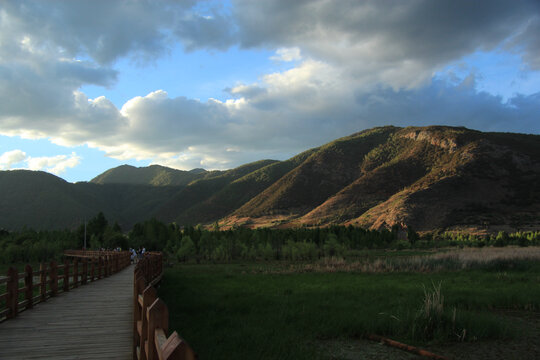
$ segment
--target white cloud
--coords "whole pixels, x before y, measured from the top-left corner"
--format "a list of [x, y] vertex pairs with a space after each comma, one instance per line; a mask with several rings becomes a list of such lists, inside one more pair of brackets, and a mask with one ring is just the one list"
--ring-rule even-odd
[[[489, 51], [505, 47], [522, 54], [525, 64], [538, 69], [538, 9], [534, 1], [516, 1], [510, 8], [507, 1], [490, 0], [480, 4], [464, 1], [366, 2], [317, 0], [307, 2], [278, 0], [260, 2], [236, 0], [230, 13], [211, 2], [202, 13], [195, 1], [170, 2], [112, 2], [103, 0], [90, 2], [57, 1], [45, 6], [39, 1], [4, 1], [0, 6], [0, 134], [30, 138], [47, 137], [57, 144], [68, 146], [83, 144], [104, 150], [109, 156], [121, 159], [151, 159], [156, 163], [187, 169], [194, 167], [224, 168], [263, 158], [284, 158], [303, 150], [368, 127], [390, 124], [403, 125], [449, 124], [469, 126], [483, 130], [540, 132], [538, 117], [539, 95], [518, 95], [505, 104], [498, 97], [475, 91], [474, 83], [453, 85], [434, 79], [435, 72], [477, 50]], [[265, 48], [275, 52], [271, 59], [282, 62], [294, 62], [289, 70], [261, 75], [257, 83], [233, 85], [229, 90], [232, 99], [201, 101], [184, 97], [172, 97], [163, 89], [132, 98], [119, 109], [106, 97], [89, 98], [79, 90], [85, 84], [112, 87], [120, 77], [114, 61], [125, 56], [143, 64], [167, 51], [168, 46], [179, 39], [187, 50], [205, 49], [224, 50], [233, 45], [244, 48]], [[80, 163], [80, 157], [73, 154], [53, 157], [25, 158], [28, 167], [59, 173]], [[2, 154], [0, 167], [9, 168], [25, 153]]]
[[58, 175], [64, 172], [69, 168], [76, 167], [80, 162], [82, 158], [72, 151], [71, 155], [60, 155], [49, 157], [29, 157], [24, 160], [26, 161], [28, 170], [40, 170], [49, 172]]
[[21, 162], [27, 158], [27, 157], [26, 153], [20, 150], [11, 150], [13, 151], [8, 151], [3, 153], [0, 157], [0, 170], [5, 170], [10, 169], [15, 165]]
[[298, 61], [302, 59], [302, 58], [300, 49], [298, 47], [295, 47], [291, 48], [280, 48], [276, 50], [276, 55], [269, 58], [272, 59], [270, 60], [287, 62]]
[[[460, 1], [446, 0], [433, 2], [429, 0], [409, 1], [369, 1], [343, 0], [338, 3], [332, 0], [295, 1], [273, 0], [258, 2], [247, 0], [237, 0], [235, 4], [234, 17], [239, 29], [239, 40], [244, 47], [290, 48], [295, 47], [301, 49], [303, 56], [323, 61], [341, 69], [366, 87], [389, 86], [396, 90], [414, 88], [429, 83], [432, 74], [450, 61], [458, 59], [477, 50], [491, 51], [512, 38], [512, 48], [526, 55], [525, 60], [534, 66], [540, 46], [536, 30], [540, 5], [536, 0], [517, 0], [511, 8], [505, 0]], [[530, 26], [523, 32], [523, 25], [529, 22]]]
[[40, 170], [49, 172], [58, 175], [64, 172], [69, 168], [73, 168], [80, 164], [82, 158], [74, 152], [69, 155], [60, 155], [49, 157], [32, 157], [27, 155], [24, 151], [16, 149], [17, 150], [8, 151], [0, 155], [0, 170], [19, 169]]

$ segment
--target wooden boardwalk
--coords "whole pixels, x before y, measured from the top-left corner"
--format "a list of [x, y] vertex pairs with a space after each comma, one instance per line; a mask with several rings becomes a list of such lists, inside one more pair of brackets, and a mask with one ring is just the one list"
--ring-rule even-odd
[[84, 285], [39, 304], [32, 309], [20, 313], [16, 318], [0, 323], [0, 359], [132, 359], [133, 329], [133, 266], [130, 266], [109, 277]]

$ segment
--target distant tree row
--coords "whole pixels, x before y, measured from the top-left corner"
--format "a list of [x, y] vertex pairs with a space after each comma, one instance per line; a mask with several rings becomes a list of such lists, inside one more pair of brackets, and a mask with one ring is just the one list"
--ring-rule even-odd
[[476, 235], [461, 233], [457, 233], [447, 232], [440, 234], [437, 233], [428, 235], [424, 238], [430, 239], [434, 239], [437, 246], [459, 246], [478, 247], [491, 246], [500, 247], [512, 245], [523, 246], [540, 245], [540, 231], [521, 231], [513, 233], [508, 233], [504, 231], [500, 231], [496, 234], [486, 235]]
[[89, 249], [114, 248], [118, 247], [127, 248], [129, 245], [129, 238], [123, 234], [120, 228], [116, 223], [110, 226], [103, 213], [101, 212], [87, 222], [85, 231], [85, 224], [81, 224], [77, 230], [36, 231], [31, 229], [25, 229], [15, 232], [9, 232], [5, 230], [0, 230], [0, 264], [31, 263], [47, 262], [53, 260], [60, 260], [64, 251], [68, 249], [80, 249], [84, 246], [86, 234], [86, 247]]
[[353, 257], [362, 256], [364, 249], [421, 249], [448, 246], [496, 246], [517, 245], [521, 246], [540, 245], [540, 232], [525, 232], [510, 234], [502, 232], [496, 235], [486, 236], [474, 236], [446, 233], [438, 237], [429, 236], [421, 237], [410, 227], [404, 230], [397, 226], [389, 230], [368, 230], [357, 227], [332, 226], [327, 228], [278, 230], [264, 228], [255, 230], [244, 228], [222, 231], [210, 231], [199, 228], [187, 227], [180, 231], [171, 233], [165, 246], [162, 250], [179, 261], [211, 261], [224, 262], [236, 260], [313, 260], [325, 257]]
[[0, 231], [0, 262], [5, 264], [16, 263], [49, 261], [54, 258], [59, 259], [65, 249], [83, 247], [86, 240], [87, 249], [138, 248], [144, 247], [149, 250], [164, 251], [170, 260], [201, 262], [225, 262], [239, 260], [313, 260], [325, 257], [350, 257], [361, 256], [364, 249], [397, 249], [428, 248], [446, 246], [496, 246], [517, 245], [521, 246], [540, 245], [540, 232], [519, 232], [511, 234], [500, 232], [496, 235], [478, 236], [456, 233], [432, 233], [421, 237], [410, 227], [395, 226], [388, 230], [367, 230], [359, 227], [347, 226], [332, 226], [323, 228], [271, 229], [266, 228], [252, 229], [239, 227], [227, 230], [220, 230], [216, 223], [211, 231], [200, 226], [187, 226], [181, 227], [174, 223], [168, 224], [152, 219], [136, 224], [128, 234], [124, 234], [117, 223], [110, 225], [102, 212], [74, 231], [40, 231], [26, 230], [15, 232]]

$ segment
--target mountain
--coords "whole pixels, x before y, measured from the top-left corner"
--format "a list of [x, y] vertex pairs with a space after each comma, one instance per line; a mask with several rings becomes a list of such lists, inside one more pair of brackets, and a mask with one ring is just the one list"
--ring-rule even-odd
[[45, 172], [22, 170], [0, 171], [0, 228], [17, 229], [28, 227], [39, 229], [51, 229], [74, 228], [80, 225], [83, 221], [96, 215], [99, 211], [103, 211], [110, 221], [117, 221], [123, 229], [128, 229], [135, 223], [147, 219], [154, 209], [169, 198], [178, 190], [174, 187], [147, 186], [128, 184], [116, 184], [98, 185], [90, 183], [81, 183], [71, 184], [58, 177]]
[[459, 127], [432, 126], [403, 128], [388, 126], [362, 131], [304, 152], [286, 161], [263, 160], [224, 171], [207, 171], [203, 169], [184, 171], [156, 165], [140, 168], [124, 165], [107, 171], [88, 182], [72, 184], [48, 173], [19, 170], [0, 172], [0, 228], [15, 229], [27, 226], [42, 229], [76, 227], [84, 220], [102, 210], [110, 221], [118, 221], [126, 231], [135, 223], [153, 217], [163, 221], [190, 224], [219, 222], [221, 226], [270, 226], [277, 227], [325, 226], [333, 224], [356, 225], [372, 228], [390, 227], [395, 224], [406, 224], [418, 230], [451, 229], [483, 230], [510, 229], [540, 229], [540, 136], [510, 133], [487, 133]]
[[337, 140], [320, 148], [301, 164], [222, 221], [223, 225], [246, 224], [252, 226], [270, 225], [289, 226], [321, 226], [333, 224], [356, 225], [372, 228], [389, 227], [395, 224], [407, 224], [419, 230], [448, 229], [452, 228], [478, 230], [510, 227], [514, 229], [540, 228], [540, 136], [508, 133], [487, 133], [461, 128], [432, 126], [403, 128], [385, 127], [368, 130]]
[[153, 165], [146, 167], [135, 167], [128, 165], [124, 165], [108, 170], [94, 178], [90, 182], [96, 184], [125, 184], [142, 185], [171, 186], [186, 185], [193, 181], [203, 178], [211, 172], [201, 169], [194, 169], [190, 171], [186, 171], [178, 170], [158, 165]]

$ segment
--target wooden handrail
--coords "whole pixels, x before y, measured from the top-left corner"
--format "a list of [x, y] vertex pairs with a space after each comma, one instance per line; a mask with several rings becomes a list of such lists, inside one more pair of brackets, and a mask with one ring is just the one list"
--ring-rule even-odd
[[[18, 273], [16, 269], [12, 267], [8, 269], [6, 277], [0, 278], [0, 285], [5, 284], [5, 293], [2, 293], [2, 287], [0, 287], [0, 322], [16, 316], [21, 312], [32, 308], [35, 304], [45, 301], [61, 292], [65, 292], [101, 278], [102, 271], [107, 276], [117, 272], [130, 265], [130, 259], [131, 255], [129, 251], [95, 251], [69, 250], [65, 252], [66, 257], [74, 258], [71, 262], [67, 259], [62, 266], [53, 261], [49, 264], [41, 263], [39, 271], [33, 271], [32, 265], [26, 265], [24, 273]], [[94, 276], [96, 268], [99, 275], [98, 279]], [[90, 264], [92, 271], [88, 274], [88, 264]], [[36, 288], [37, 295], [33, 296]]]
[[197, 358], [196, 354], [188, 344], [175, 332], [167, 338], [168, 326], [168, 310], [166, 304], [157, 297], [157, 292], [154, 287], [161, 279], [163, 275], [162, 260], [162, 253], [148, 252], [138, 262], [134, 274], [134, 313], [133, 332], [134, 336], [133, 355], [133, 360], [193, 360]]

